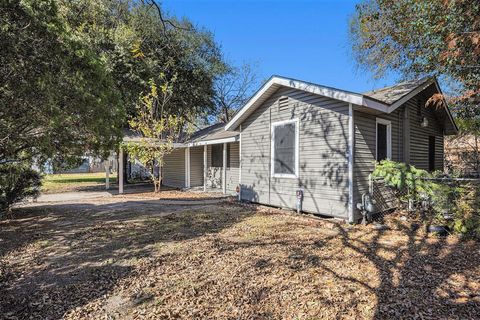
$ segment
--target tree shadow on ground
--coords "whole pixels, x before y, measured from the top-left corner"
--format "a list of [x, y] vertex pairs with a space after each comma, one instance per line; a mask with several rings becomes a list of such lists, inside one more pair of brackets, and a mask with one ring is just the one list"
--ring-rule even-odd
[[[480, 313], [480, 246], [478, 242], [464, 242], [457, 239], [437, 237], [427, 234], [420, 229], [407, 227], [401, 223], [396, 223], [396, 228], [400, 229], [404, 237], [403, 241], [396, 241], [390, 238], [391, 234], [384, 230], [368, 230], [368, 236], [350, 232], [348, 228], [340, 224], [337, 225], [338, 235], [322, 239], [320, 245], [325, 245], [330, 241], [340, 238], [344, 250], [350, 249], [356, 254], [360, 255], [360, 259], [372, 264], [378, 275], [379, 283], [375, 285], [361, 278], [345, 276], [343, 270], [336, 270], [328, 267], [325, 261], [306, 254], [302, 254], [302, 248], [297, 252], [292, 253], [306, 265], [318, 267], [329, 273], [337, 279], [359, 285], [375, 296], [376, 301], [373, 319], [410, 319], [414, 318], [431, 319], [449, 318], [462, 319], [476, 319]], [[316, 261], [313, 265], [307, 261]]]
[[[422, 229], [410, 228], [406, 222], [394, 222], [390, 230], [375, 230], [369, 227], [351, 227], [341, 223], [329, 221], [333, 226], [325, 229], [321, 221], [312, 235], [297, 237], [291, 234], [299, 225], [293, 221], [289, 228], [293, 231], [277, 229], [268, 237], [261, 236], [253, 240], [226, 241], [217, 243], [217, 255], [222, 256], [240, 250], [264, 253], [254, 258], [251, 267], [257, 269], [259, 274], [266, 273], [273, 277], [277, 274], [285, 274], [283, 270], [289, 270], [301, 278], [313, 274], [321, 278], [331, 279], [335, 290], [342, 292], [343, 300], [338, 302], [338, 296], [333, 296], [331, 301], [323, 293], [328, 287], [328, 282], [320, 286], [318, 296], [308, 296], [327, 305], [335, 304], [339, 314], [356, 311], [356, 317], [360, 319], [359, 309], [372, 308], [371, 319], [410, 319], [414, 318], [431, 319], [477, 319], [480, 312], [480, 243], [472, 241], [461, 241], [453, 237], [443, 238], [426, 234]], [[317, 284], [306, 282], [303, 289], [312, 290]], [[354, 290], [360, 290], [365, 297], [357, 299]], [[295, 278], [295, 275], [289, 274], [288, 278]]]
[[0, 310], [5, 317], [18, 318], [60, 318], [73, 309], [101, 297], [106, 294], [133, 271], [138, 260], [155, 255], [157, 250], [164, 243], [178, 242], [216, 233], [240, 221], [253, 212], [246, 210], [228, 210], [228, 205], [217, 205], [218, 211], [213, 206], [173, 206], [161, 205], [156, 201], [143, 201], [139, 202], [131, 201], [117, 203], [95, 204], [67, 204], [15, 209], [16, 219], [0, 222], [0, 297]]

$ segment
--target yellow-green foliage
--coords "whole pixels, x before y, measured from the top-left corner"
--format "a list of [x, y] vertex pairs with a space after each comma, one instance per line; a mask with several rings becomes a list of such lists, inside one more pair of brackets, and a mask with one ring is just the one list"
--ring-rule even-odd
[[387, 160], [383, 160], [377, 164], [372, 174], [373, 178], [384, 178], [385, 184], [397, 190], [406, 195], [407, 198], [411, 198], [418, 200], [420, 196], [424, 195], [428, 196], [432, 194], [432, 183], [428, 180], [424, 180], [427, 178], [431, 178], [431, 174], [424, 170], [418, 169], [413, 166], [404, 163]]
[[[150, 80], [150, 92], [140, 97], [139, 102], [136, 107], [136, 116], [130, 119], [129, 124], [132, 129], [141, 134], [142, 138], [138, 141], [126, 143], [123, 146], [131, 157], [136, 159], [152, 170], [154, 165], [163, 166], [165, 156], [173, 151], [175, 142], [179, 140], [183, 134], [187, 131], [184, 118], [167, 112], [166, 106], [170, 103], [176, 78], [176, 76], [167, 81], [165, 74], [161, 74], [162, 84], [158, 86], [154, 80]], [[155, 186], [160, 185], [161, 181], [161, 177], [152, 176]]]

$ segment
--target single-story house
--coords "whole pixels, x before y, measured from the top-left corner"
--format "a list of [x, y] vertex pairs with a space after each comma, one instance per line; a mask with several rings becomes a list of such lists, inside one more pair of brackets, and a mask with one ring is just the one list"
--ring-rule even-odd
[[353, 222], [358, 221], [361, 217], [356, 205], [361, 199], [362, 194], [368, 191], [369, 175], [374, 170], [375, 162], [386, 158], [407, 163], [426, 170], [444, 170], [444, 136], [457, 134], [458, 129], [445, 101], [433, 104], [427, 103], [432, 96], [441, 92], [437, 80], [432, 78], [403, 82], [393, 86], [361, 94], [274, 75], [266, 82], [226, 125], [218, 124], [199, 131], [165, 158], [163, 184], [184, 188], [201, 187], [205, 190], [218, 189], [226, 193], [238, 193], [239, 199], [278, 207], [296, 208], [296, 190], [303, 190], [303, 211], [340, 218]]

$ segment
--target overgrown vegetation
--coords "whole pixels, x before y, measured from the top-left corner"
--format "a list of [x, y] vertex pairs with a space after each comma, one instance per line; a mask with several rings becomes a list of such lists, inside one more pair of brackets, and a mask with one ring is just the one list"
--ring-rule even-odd
[[412, 200], [417, 201], [426, 196], [430, 196], [432, 193], [431, 184], [424, 178], [429, 178], [430, 174], [424, 170], [419, 169], [401, 162], [396, 162], [388, 160], [382, 160], [375, 168], [372, 174], [373, 178], [383, 178], [386, 184], [391, 187], [398, 190], [403, 200]]
[[13, 204], [22, 200], [28, 197], [37, 197], [39, 194], [41, 183], [41, 177], [38, 173], [27, 166], [9, 163], [9, 164], [0, 164], [0, 217], [9, 212]]
[[[382, 160], [376, 167], [372, 175], [375, 178], [382, 178], [386, 185], [396, 190], [399, 197], [405, 203], [413, 203], [413, 207], [417, 210], [425, 211], [425, 221], [430, 223], [447, 225], [456, 233], [468, 238], [475, 238], [480, 239], [480, 182], [473, 180], [466, 180], [444, 176], [439, 173], [431, 173], [414, 167], [414, 166], [388, 160]], [[427, 199], [429, 204], [424, 206]]]
[[40, 166], [47, 162], [54, 166], [58, 164], [74, 167], [85, 154], [104, 158], [118, 149], [123, 134], [122, 129], [128, 128], [128, 119], [136, 118], [140, 109], [136, 108], [138, 99], [151, 89], [150, 80], [162, 86], [165, 78], [175, 83], [175, 90], [171, 92], [168, 103], [163, 104], [163, 119], [180, 119], [182, 123], [196, 125], [208, 122], [208, 118], [217, 111], [214, 102], [215, 89], [213, 84], [219, 76], [230, 72], [223, 60], [220, 49], [210, 32], [195, 26], [186, 18], [178, 19], [165, 13], [156, 0], [84, 0], [80, 1], [58, 0], [7, 0], [0, 3], [0, 41], [2, 49], [0, 59], [0, 163], [13, 162], [22, 166], [30, 166], [35, 163]]
[[355, 14], [351, 18], [350, 36], [353, 54], [360, 66], [370, 71], [379, 78], [392, 71], [405, 77], [434, 75], [454, 81], [459, 87], [455, 91], [458, 96], [456, 102], [462, 105], [467, 119], [474, 115], [478, 116], [477, 106], [480, 96], [480, 69], [478, 63], [480, 56], [480, 5], [479, 1], [463, 0], [454, 1], [450, 0], [441, 1], [435, 0], [364, 0], [357, 5]]

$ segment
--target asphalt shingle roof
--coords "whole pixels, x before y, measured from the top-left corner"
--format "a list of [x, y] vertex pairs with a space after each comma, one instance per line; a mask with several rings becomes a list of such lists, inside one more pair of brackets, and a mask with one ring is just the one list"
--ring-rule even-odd
[[218, 123], [200, 130], [194, 133], [188, 140], [190, 142], [208, 141], [213, 140], [228, 138], [238, 136], [240, 132], [232, 131], [225, 131], [225, 123]]
[[379, 101], [390, 105], [394, 103], [424, 83], [431, 79], [427, 77], [421, 79], [411, 80], [399, 83], [395, 85], [378, 89], [363, 93], [366, 96]]

